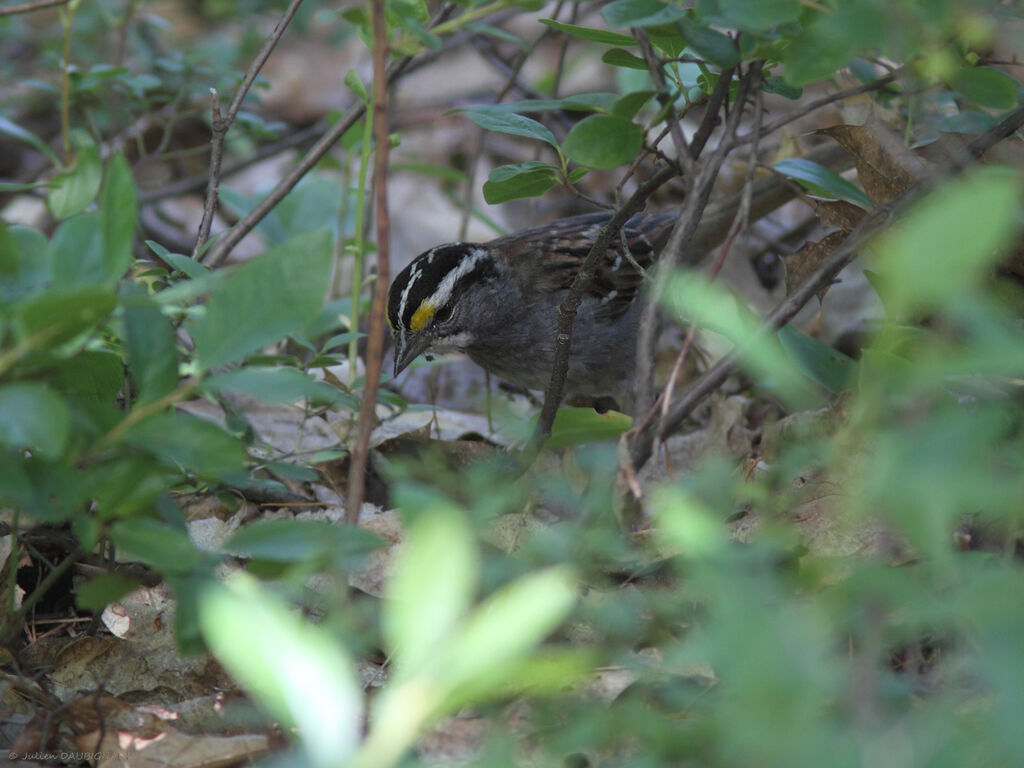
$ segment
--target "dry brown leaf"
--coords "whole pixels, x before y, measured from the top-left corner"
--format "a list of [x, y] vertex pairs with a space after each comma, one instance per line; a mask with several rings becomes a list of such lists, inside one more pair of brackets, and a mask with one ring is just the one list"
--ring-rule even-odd
[[836, 227], [845, 232], [850, 232], [856, 227], [867, 213], [864, 209], [847, 201], [839, 200], [827, 201], [807, 196], [807, 200], [814, 209], [822, 225], [829, 227]]
[[[845, 240], [847, 233], [843, 231], [834, 231], [818, 242], [808, 242], [797, 252], [784, 257], [787, 295], [803, 282], [822, 262], [837, 247]], [[817, 293], [819, 301], [822, 301], [830, 286], [826, 286]]]
[[886, 203], [932, 172], [935, 165], [906, 147], [901, 137], [873, 116], [862, 126], [838, 125], [817, 131], [834, 139], [854, 158], [860, 182], [872, 203], [877, 206]]

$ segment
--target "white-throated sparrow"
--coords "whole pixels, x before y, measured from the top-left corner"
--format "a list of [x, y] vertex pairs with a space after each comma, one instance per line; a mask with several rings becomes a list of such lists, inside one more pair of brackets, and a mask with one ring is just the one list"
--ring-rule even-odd
[[[437, 246], [420, 255], [396, 276], [389, 290], [388, 318], [396, 343], [394, 363], [395, 376], [422, 353], [462, 352], [494, 375], [531, 389], [544, 390], [551, 376], [558, 318], [557, 310], [602, 226], [610, 220], [610, 213], [570, 217], [480, 244], [456, 243]], [[639, 215], [622, 227], [632, 260], [623, 255], [622, 238], [617, 236], [587, 290], [575, 317], [566, 392], [597, 397], [612, 396], [622, 408], [631, 409], [637, 331], [643, 302], [638, 300], [644, 278], [634, 265], [650, 266], [670, 229], [675, 217]]]

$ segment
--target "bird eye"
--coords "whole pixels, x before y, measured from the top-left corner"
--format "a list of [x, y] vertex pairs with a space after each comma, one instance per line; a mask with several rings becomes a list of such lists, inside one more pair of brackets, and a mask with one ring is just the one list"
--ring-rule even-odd
[[452, 307], [450, 304], [446, 304], [437, 311], [435, 315], [434, 322], [436, 324], [444, 323], [451, 319], [452, 313]]

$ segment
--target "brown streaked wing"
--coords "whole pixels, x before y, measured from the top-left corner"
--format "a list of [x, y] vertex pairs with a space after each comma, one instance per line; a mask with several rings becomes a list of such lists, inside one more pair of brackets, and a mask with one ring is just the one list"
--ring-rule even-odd
[[[550, 292], [568, 289], [602, 227], [610, 220], [612, 214], [598, 213], [565, 218], [546, 225], [519, 231], [492, 241], [487, 245], [505, 248], [510, 259], [523, 258], [540, 250], [544, 254], [543, 267], [532, 284], [524, 287], [527, 291]], [[671, 215], [647, 216], [641, 214], [628, 221], [609, 249], [606, 257], [598, 267], [594, 279], [588, 288], [591, 294], [601, 298], [609, 318], [618, 317], [628, 309], [643, 283], [644, 277], [622, 253], [622, 233], [634, 260], [646, 270], [657, 256], [656, 249], [674, 221]]]

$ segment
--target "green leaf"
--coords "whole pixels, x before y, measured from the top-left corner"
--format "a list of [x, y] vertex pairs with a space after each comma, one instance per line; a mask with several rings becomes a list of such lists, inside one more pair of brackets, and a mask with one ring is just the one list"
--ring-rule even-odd
[[47, 256], [54, 273], [53, 287], [58, 290], [64, 290], [92, 286], [113, 285], [113, 281], [105, 280], [103, 241], [100, 218], [96, 212], [90, 211], [62, 221], [49, 244]]
[[[655, 49], [665, 57], [670, 58], [676, 58], [682, 56], [687, 46], [687, 42], [681, 35], [678, 23], [668, 23], [647, 28], [647, 35]], [[680, 70], [684, 70], [687, 65], [680, 62]]]
[[141, 584], [136, 580], [124, 577], [117, 573], [107, 572], [93, 578], [77, 590], [76, 603], [81, 609], [95, 613], [103, 611], [106, 606], [119, 600], [137, 588]]
[[0, 219], [0, 274], [6, 277], [14, 274], [18, 272], [21, 260], [20, 249], [6, 222]]
[[326, 522], [282, 519], [261, 521], [245, 526], [221, 547], [224, 551], [239, 556], [281, 562], [304, 562], [311, 563], [324, 561], [350, 567], [352, 559], [361, 556], [385, 546], [386, 542], [371, 532], [359, 527], [332, 525]]
[[677, 28], [690, 47], [708, 61], [724, 69], [731, 68], [739, 62], [740, 56], [735, 44], [731, 38], [710, 28], [684, 19], [677, 24]]
[[644, 132], [640, 126], [624, 118], [613, 115], [594, 115], [586, 118], [572, 127], [563, 144], [563, 150], [568, 158], [581, 165], [599, 169], [609, 169], [630, 162], [642, 146]]
[[214, 424], [177, 410], [152, 416], [133, 426], [125, 436], [126, 441], [168, 462], [207, 477], [222, 475], [240, 470], [244, 465], [246, 457], [239, 441]]
[[439, 500], [420, 510], [409, 528], [401, 553], [394, 567], [388, 587], [389, 600], [383, 618], [384, 635], [397, 663], [396, 678], [405, 678], [433, 667], [439, 654], [450, 648], [450, 641], [457, 625], [468, 610], [476, 582], [477, 552], [471, 529], [459, 511]]
[[828, 199], [835, 199], [848, 201], [866, 210], [872, 210], [871, 202], [863, 191], [831, 170], [815, 162], [801, 158], [789, 158], [778, 161], [773, 167], [786, 177], [796, 181], [813, 194]]
[[[269, 246], [280, 245], [297, 236], [322, 229], [328, 230], [334, 239], [338, 238], [339, 222], [338, 215], [341, 199], [341, 186], [334, 180], [321, 173], [312, 173], [303, 178], [260, 223], [257, 229]], [[221, 189], [222, 200], [240, 215], [248, 214], [263, 198], [255, 194], [247, 195], [226, 186]]]
[[81, 212], [94, 200], [99, 190], [102, 178], [102, 166], [99, 150], [90, 140], [82, 141], [79, 145], [71, 166], [57, 174], [50, 183], [50, 190], [47, 200], [48, 207], [55, 218], [64, 219]]
[[167, 574], [180, 574], [191, 570], [197, 566], [200, 559], [199, 554], [186, 532], [163, 522], [150, 518], [142, 517], [118, 521], [111, 528], [111, 539], [116, 546], [137, 557], [139, 561]]
[[352, 408], [359, 408], [359, 399], [323, 381], [318, 381], [298, 369], [287, 367], [268, 367], [250, 366], [213, 376], [204, 382], [204, 389], [214, 392], [228, 391], [252, 396], [269, 403], [286, 403], [306, 398], [332, 403], [343, 403]]
[[125, 157], [117, 152], [109, 161], [100, 195], [100, 213], [103, 250], [101, 284], [116, 283], [132, 263], [132, 248], [134, 240], [138, 205], [132, 174]]
[[553, 133], [542, 124], [530, 118], [516, 114], [506, 114], [490, 111], [483, 111], [474, 108], [465, 110], [467, 115], [471, 120], [484, 129], [532, 138], [541, 140], [557, 148], [557, 141]]
[[586, 27], [559, 22], [553, 19], [538, 19], [541, 23], [570, 35], [576, 37], [599, 43], [618, 46], [628, 46], [635, 45], [636, 41], [630, 36], [605, 30]]
[[657, 490], [652, 501], [652, 507], [657, 521], [656, 534], [668, 551], [676, 552], [690, 559], [719, 554], [728, 544], [728, 539], [721, 519], [678, 486], [668, 486]]
[[64, 450], [70, 436], [71, 416], [69, 406], [60, 396], [41, 384], [25, 383], [14, 383], [0, 386], [0, 444], [11, 448], [32, 450], [45, 458], [57, 458]]
[[59, 344], [93, 327], [108, 315], [115, 305], [115, 298], [110, 291], [94, 288], [84, 288], [72, 291], [51, 292], [17, 305], [15, 319], [15, 329], [20, 341], [35, 336], [45, 340], [46, 344], [52, 346]]
[[151, 298], [143, 293], [126, 293], [122, 295], [121, 302], [125, 332], [123, 340], [139, 403], [152, 402], [169, 393], [177, 386], [179, 377], [175, 333], [170, 321]]
[[288, 333], [300, 331], [318, 315], [329, 283], [332, 265], [331, 236], [325, 231], [319, 230], [296, 237], [237, 268], [207, 303], [205, 315], [196, 322], [193, 334], [199, 364], [204, 371], [233, 362]]
[[361, 735], [363, 694], [353, 671], [353, 665], [336, 637], [325, 628], [312, 625], [295, 614], [294, 610], [248, 575], [236, 573], [224, 585], [210, 581], [200, 594], [198, 607], [201, 630], [213, 653], [234, 677], [278, 720], [299, 734], [310, 765], [314, 768], [332, 768], [348, 764], [359, 744]]
[[878, 238], [876, 248], [882, 279], [881, 292], [886, 308], [898, 317], [937, 310], [964, 299], [999, 257], [1016, 230], [1016, 222], [1022, 203], [1020, 176], [1004, 168], [993, 167], [981, 170], [944, 186], [917, 204], [898, 225]]
[[1019, 84], [1010, 76], [1000, 71], [987, 67], [964, 67], [956, 71], [949, 79], [950, 86], [959, 92], [976, 105], [991, 109], [1004, 110], [1012, 108], [1017, 103], [1017, 91]]
[[765, 92], [779, 95], [785, 98], [793, 100], [799, 99], [803, 93], [803, 88], [789, 85], [784, 78], [777, 76], [768, 76], [761, 79], [761, 89]]
[[23, 301], [32, 296], [38, 296], [52, 289], [52, 266], [47, 256], [49, 242], [45, 235], [35, 229], [25, 226], [0, 223], [0, 302], [7, 303]]
[[113, 352], [94, 350], [84, 350], [71, 358], [62, 361], [52, 380], [53, 385], [63, 393], [83, 399], [113, 405], [115, 398], [124, 386], [124, 371], [121, 357]]
[[327, 350], [348, 345], [351, 341], [366, 337], [366, 334], [358, 332], [344, 332], [333, 336], [324, 343], [321, 348]]
[[615, 439], [630, 428], [632, 420], [629, 416], [615, 411], [609, 411], [605, 413], [597, 413], [593, 408], [579, 408], [567, 407], [558, 409], [547, 446], [558, 448], [581, 444], [600, 442]]
[[801, 33], [789, 43], [783, 53], [784, 76], [787, 82], [794, 86], [801, 86], [831, 76], [836, 70], [846, 66], [858, 53], [877, 47], [879, 41], [885, 38], [885, 18], [880, 6], [861, 0], [851, 0], [817, 12]]
[[532, 47], [521, 37], [513, 33], [496, 26], [482, 22], [470, 22], [464, 25], [466, 29], [501, 40], [511, 43], [515, 45], [524, 51], [529, 51]]
[[[207, 294], [212, 294], [217, 292], [233, 273], [228, 269], [220, 269], [216, 270], [208, 270], [196, 277], [180, 281], [168, 288], [159, 292], [152, 297], [161, 306], [183, 305]], [[189, 257], [180, 257], [184, 259]]]
[[89, 465], [82, 475], [83, 497], [95, 500], [94, 519], [103, 520], [132, 516], [152, 510], [157, 500], [173, 481], [171, 472], [153, 457], [137, 453], [117, 455], [106, 461]]
[[801, 332], [789, 324], [778, 331], [778, 337], [784, 350], [802, 373], [834, 394], [839, 394], [850, 387], [851, 382], [856, 380], [858, 369], [856, 361], [820, 341]]
[[555, 166], [537, 161], [531, 161], [521, 164], [500, 166], [492, 171], [483, 186], [483, 192], [486, 203], [496, 204], [526, 197], [534, 197], [542, 195], [549, 189], [558, 184], [558, 170]]
[[612, 112], [616, 116], [624, 118], [631, 121], [650, 99], [657, 95], [657, 91], [647, 90], [629, 92], [622, 97], [613, 105]]
[[146, 240], [145, 245], [174, 270], [178, 271], [190, 278], [197, 278], [208, 274], [210, 270], [189, 256], [170, 252], [163, 246], [152, 240]]
[[364, 104], [368, 102], [368, 97], [366, 89], [358, 73], [350, 69], [345, 73], [344, 82], [359, 98]]
[[611, 66], [647, 71], [647, 65], [644, 59], [633, 54], [621, 48], [613, 48], [603, 53], [601, 57], [601, 61]]
[[760, 379], [761, 383], [769, 386], [791, 405], [806, 404], [806, 399], [816, 399], [806, 381], [798, 374], [773, 337], [759, 337], [757, 343], [750, 343], [762, 328], [759, 318], [724, 288], [698, 274], [680, 271], [670, 276], [664, 296], [666, 305], [684, 322], [695, 322], [703, 329], [723, 335], [742, 355], [740, 362]]
[[555, 110], [572, 111], [607, 111], [614, 102], [619, 98], [618, 94], [609, 92], [589, 92], [567, 96], [560, 99], [531, 99], [487, 105], [474, 105], [466, 109], [476, 112], [481, 113], [534, 112]]
[[522, 577], [496, 592], [476, 609], [445, 651], [443, 660], [453, 683], [459, 685], [471, 684], [479, 688], [482, 681], [504, 682], [508, 665], [523, 657], [563, 621], [576, 601], [576, 592], [571, 571], [564, 567], [553, 567]]
[[602, 8], [602, 16], [609, 25], [616, 28], [629, 27], [644, 27], [657, 25], [679, 20], [686, 16], [686, 11], [681, 7], [667, 4], [653, 0], [615, 0]]
[[583, 167], [578, 167], [569, 172], [567, 179], [568, 184], [574, 184], [577, 182], [589, 173], [590, 169]]
[[44, 141], [32, 133], [4, 117], [0, 116], [0, 134], [6, 135], [29, 144], [47, 157], [54, 167], [59, 167], [61, 164], [56, 155]]
[[729, 25], [741, 30], [756, 32], [768, 30], [775, 26], [796, 20], [803, 11], [803, 4], [798, 0], [719, 0], [718, 5], [720, 13]]

